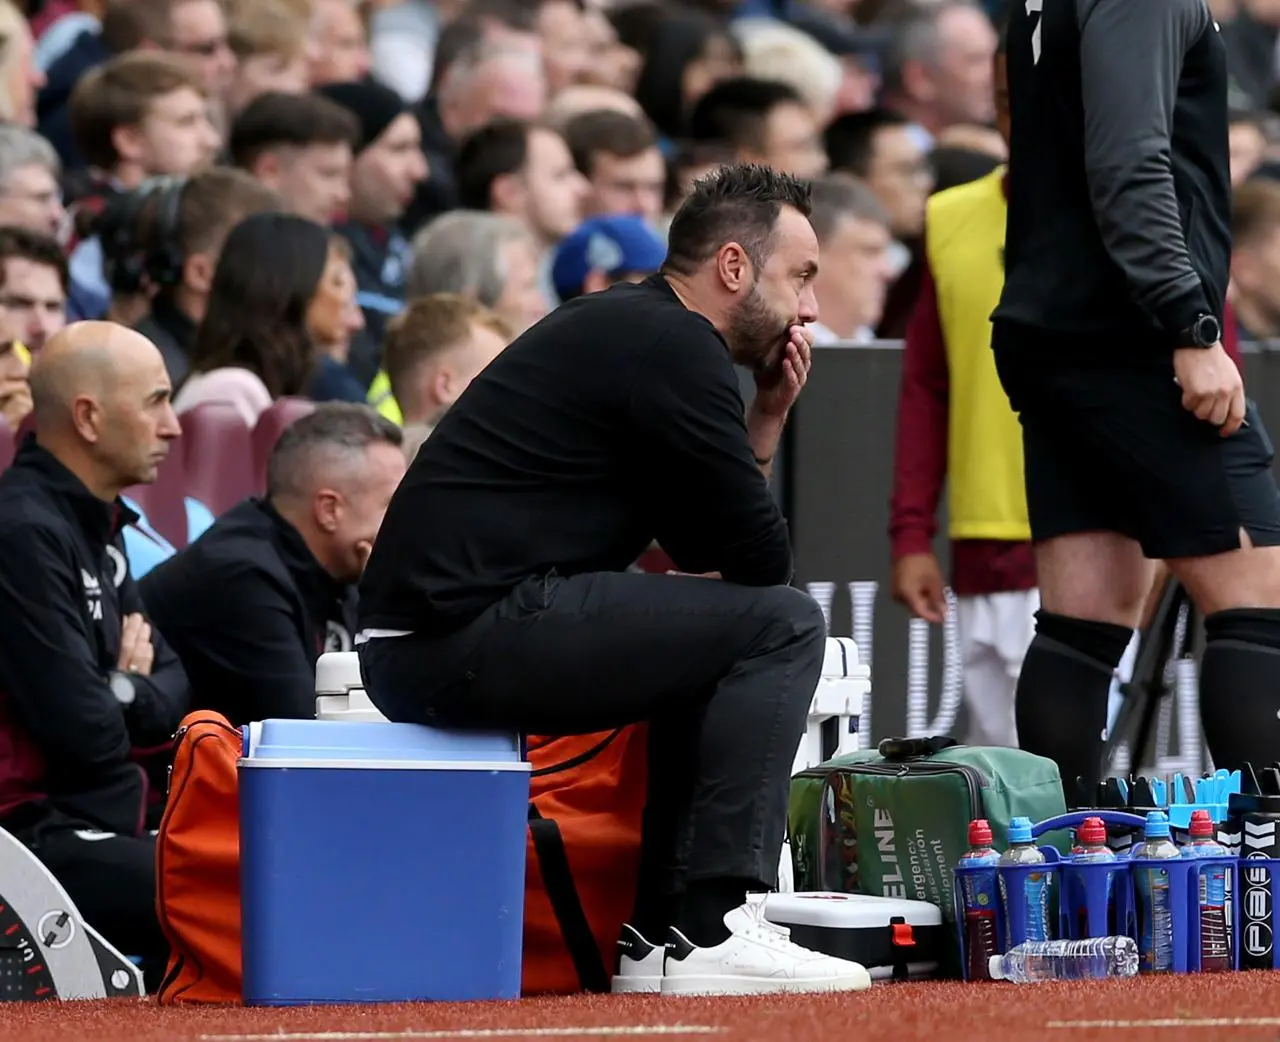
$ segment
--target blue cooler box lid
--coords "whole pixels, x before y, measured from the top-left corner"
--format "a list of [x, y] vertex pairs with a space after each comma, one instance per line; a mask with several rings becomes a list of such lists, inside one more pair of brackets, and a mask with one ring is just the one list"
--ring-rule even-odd
[[281, 768], [285, 767], [483, 770], [529, 771], [531, 765], [523, 759], [521, 737], [515, 732], [462, 731], [376, 721], [270, 719], [251, 723], [244, 730], [244, 753], [238, 764], [243, 767]]

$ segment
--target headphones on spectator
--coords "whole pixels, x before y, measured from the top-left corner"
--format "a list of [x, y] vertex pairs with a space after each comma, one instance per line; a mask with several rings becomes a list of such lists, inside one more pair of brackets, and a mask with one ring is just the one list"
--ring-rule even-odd
[[[142, 292], [147, 287], [173, 286], [180, 283], [185, 258], [178, 235], [181, 198], [188, 179], [177, 177], [150, 178], [137, 188], [117, 196], [108, 203], [96, 225], [102, 247], [104, 275], [114, 293], [129, 294]], [[155, 198], [154, 216], [145, 230], [138, 228], [144, 207]]]

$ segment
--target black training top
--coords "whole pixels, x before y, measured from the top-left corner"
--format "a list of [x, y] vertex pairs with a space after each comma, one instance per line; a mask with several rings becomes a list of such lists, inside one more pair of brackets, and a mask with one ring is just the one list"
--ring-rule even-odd
[[1011, 5], [1007, 61], [1012, 118], [1005, 288], [994, 317], [1053, 331], [1156, 333], [1166, 344], [1204, 312], [1222, 317], [1231, 249], [1226, 53], [1217, 27], [1203, 0], [1019, 0]]
[[726, 342], [708, 320], [685, 307], [660, 275], [637, 285], [623, 285], [564, 304], [522, 335], [475, 379], [426, 440], [392, 500], [360, 587], [359, 626], [443, 634], [471, 620], [525, 578], [625, 570], [655, 537], [683, 572], [720, 571], [725, 580], [752, 586], [788, 583], [793, 570], [787, 528], [748, 443], [743, 401]]

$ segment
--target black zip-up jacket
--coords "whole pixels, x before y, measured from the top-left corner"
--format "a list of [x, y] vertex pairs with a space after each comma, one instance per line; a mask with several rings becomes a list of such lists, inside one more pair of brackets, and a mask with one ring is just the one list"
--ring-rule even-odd
[[135, 836], [145, 829], [150, 789], [147, 773], [137, 760], [144, 750], [167, 746], [188, 706], [188, 683], [177, 656], [153, 628], [154, 660], [150, 676], [130, 675], [136, 695], [125, 707], [112, 691], [109, 677], [117, 669], [124, 616], [144, 609], [128, 567], [121, 530], [137, 517], [119, 501], [110, 504], [95, 497], [80, 480], [28, 435], [10, 468], [0, 475], [0, 820], [31, 822], [47, 807], [106, 831]]
[[1007, 60], [1012, 121], [1004, 291], [993, 317], [1059, 333], [1105, 332], [1109, 339], [1171, 348], [1199, 314], [1223, 315], [1231, 251], [1226, 47], [1204, 0], [1042, 0], [1011, 5]]
[[155, 624], [177, 651], [190, 677], [195, 707], [220, 711], [236, 726], [267, 718], [313, 718], [315, 714], [315, 663], [322, 652], [350, 650], [355, 621], [355, 587], [336, 580], [321, 567], [296, 529], [265, 500], [251, 497], [225, 513], [192, 544], [151, 571], [140, 582], [141, 595]]

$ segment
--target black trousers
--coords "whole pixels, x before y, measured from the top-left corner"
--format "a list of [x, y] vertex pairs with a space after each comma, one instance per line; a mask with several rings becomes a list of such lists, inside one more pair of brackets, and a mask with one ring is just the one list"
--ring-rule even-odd
[[124, 956], [140, 958], [148, 992], [158, 989], [170, 948], [160, 928], [156, 907], [156, 845], [154, 836], [133, 837], [104, 832], [56, 814], [29, 828], [14, 830], [14, 835], [29, 847], [65, 889], [82, 917]]
[[470, 624], [449, 636], [376, 638], [359, 646], [362, 674], [372, 701], [391, 721], [551, 735], [588, 733], [644, 721], [650, 724], [650, 779], [640, 883], [677, 895], [690, 880], [737, 879], [774, 887], [784, 832], [791, 768], [824, 659], [825, 625], [820, 609], [809, 595], [789, 587], [751, 588], [708, 579], [628, 573], [598, 573], [527, 580]]

